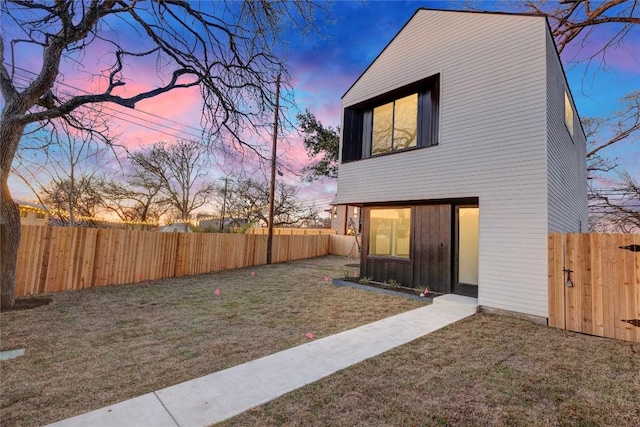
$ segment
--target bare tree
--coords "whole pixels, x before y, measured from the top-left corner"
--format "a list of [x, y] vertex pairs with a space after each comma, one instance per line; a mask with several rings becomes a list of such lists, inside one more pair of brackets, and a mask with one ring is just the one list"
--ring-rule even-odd
[[214, 184], [206, 181], [210, 166], [208, 155], [202, 144], [197, 141], [180, 140], [175, 143], [159, 142], [150, 147], [131, 154], [130, 158], [142, 175], [158, 183], [159, 191], [162, 197], [158, 204], [169, 206], [177, 211], [180, 219], [189, 219], [192, 212], [208, 203], [215, 193], [216, 188]]
[[[1, 307], [11, 307], [14, 302], [15, 270], [20, 234], [19, 211], [13, 200], [7, 184], [12, 162], [23, 135], [35, 124], [43, 125], [58, 117], [73, 123], [73, 112], [81, 107], [110, 102], [133, 109], [137, 103], [181, 88], [198, 87], [203, 100], [202, 121], [209, 131], [211, 145], [227, 142], [234, 146], [243, 143], [242, 132], [248, 128], [260, 128], [274, 107], [274, 77], [284, 71], [284, 64], [273, 50], [281, 30], [289, 24], [306, 31], [314, 27], [313, 16], [318, 7], [314, 2], [301, 1], [191, 2], [184, 0], [161, 1], [107, 0], [3, 0], [0, 4], [3, 19], [0, 40], [0, 87], [5, 103], [0, 121], [0, 251], [3, 257], [0, 269]], [[137, 77], [131, 66], [133, 60], [155, 60], [158, 77], [150, 83], [150, 75], [143, 75], [141, 88], [128, 93], [125, 89]], [[42, 61], [38, 70], [19, 65], [17, 51], [40, 49]], [[67, 86], [74, 71], [88, 72], [94, 90], [83, 92], [75, 89], [81, 84]], [[119, 34], [118, 27], [127, 28], [137, 35], [127, 42]], [[87, 60], [95, 50], [102, 54], [98, 62]]]
[[[621, 100], [621, 109], [608, 119], [594, 118], [587, 118], [582, 120], [587, 138], [587, 169], [589, 180], [589, 225], [591, 231], [615, 231], [622, 232], [639, 231], [640, 203], [637, 180], [625, 169], [620, 170], [617, 159], [606, 156], [602, 153], [609, 147], [622, 141], [626, 143], [636, 143], [640, 134], [640, 91], [635, 91]], [[601, 175], [618, 170], [618, 179], [611, 179]]]
[[620, 109], [608, 118], [586, 118], [582, 120], [587, 139], [587, 168], [590, 178], [594, 178], [597, 172], [608, 172], [618, 167], [616, 160], [603, 155], [603, 150], [622, 141], [626, 143], [636, 143], [640, 134], [640, 91], [634, 91], [620, 100]]
[[[77, 129], [68, 123], [63, 121], [48, 129], [42, 129], [26, 141], [18, 150], [12, 171], [16, 176], [20, 177], [27, 187], [31, 189], [42, 204], [51, 208], [50, 214], [62, 225], [75, 226], [76, 214], [83, 216], [93, 215], [98, 198], [96, 198], [95, 184], [99, 178], [99, 169], [109, 151], [92, 137], [91, 133]], [[94, 117], [82, 117], [90, 124], [96, 124], [98, 119]], [[88, 190], [86, 195], [81, 193]]]
[[122, 183], [114, 180], [103, 180], [98, 185], [101, 198], [101, 206], [107, 210], [116, 214], [122, 221], [139, 223], [143, 229], [150, 229], [149, 223], [158, 222], [168, 209], [167, 205], [161, 201], [161, 183], [157, 177], [148, 174], [134, 163], [130, 163]]
[[590, 214], [590, 227], [596, 231], [621, 232], [625, 233], [640, 232], [640, 183], [625, 171], [619, 174], [619, 179], [614, 183], [609, 185], [607, 189], [599, 188], [593, 188], [591, 193]]
[[[238, 226], [242, 226], [246, 223], [257, 224], [268, 224], [269, 185], [266, 180], [260, 181], [249, 178], [236, 178], [231, 179], [227, 191], [226, 208], [228, 212], [227, 216]], [[282, 182], [278, 182], [275, 189], [274, 206], [274, 226], [279, 227], [299, 226], [311, 222], [316, 223], [319, 216], [317, 210], [312, 207], [306, 207], [297, 200], [297, 187]]]
[[527, 0], [524, 5], [528, 10], [545, 15], [549, 18], [550, 24], [559, 54], [574, 41], [581, 40], [583, 46], [593, 37], [599, 37], [595, 30], [604, 26], [614, 27], [614, 31], [600, 41], [604, 41], [597, 51], [589, 54], [588, 61], [597, 59], [606, 63], [606, 53], [609, 48], [623, 44], [627, 35], [634, 25], [640, 24], [640, 6], [637, 0], [560, 0], [559, 2], [542, 0]]
[[41, 193], [40, 198], [42, 202], [50, 211], [51, 218], [57, 225], [72, 226], [82, 225], [87, 226], [96, 226], [97, 223], [95, 217], [98, 209], [101, 204], [101, 197], [96, 186], [97, 181], [93, 175], [82, 174], [70, 178], [59, 180], [52, 180], [48, 185], [41, 188]]

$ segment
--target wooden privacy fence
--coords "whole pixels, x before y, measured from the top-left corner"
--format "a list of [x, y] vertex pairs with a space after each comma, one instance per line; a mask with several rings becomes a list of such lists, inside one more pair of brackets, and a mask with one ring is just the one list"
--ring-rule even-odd
[[332, 235], [329, 241], [329, 253], [332, 254], [346, 256], [354, 258], [360, 258], [360, 236], [357, 237], [358, 241], [357, 243], [354, 236], [342, 235]]
[[562, 234], [554, 233], [549, 235], [549, 325], [578, 332], [640, 343], [640, 234]]
[[[237, 268], [266, 264], [267, 236], [239, 234], [177, 233], [166, 233], [143, 231], [32, 226], [23, 226], [18, 258], [15, 295], [20, 296], [58, 291], [128, 283], [198, 274]], [[330, 246], [330, 235], [276, 235], [273, 240], [273, 263], [328, 255]]]

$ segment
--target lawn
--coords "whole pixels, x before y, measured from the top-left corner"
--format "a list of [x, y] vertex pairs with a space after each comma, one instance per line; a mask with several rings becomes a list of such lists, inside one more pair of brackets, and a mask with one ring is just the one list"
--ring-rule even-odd
[[478, 314], [403, 346], [344, 370], [224, 422], [223, 426], [536, 426], [640, 426], [640, 345], [578, 334], [536, 325], [524, 320], [501, 316]]
[[[416, 301], [331, 285], [324, 277], [342, 277], [354, 274], [353, 261], [338, 256], [314, 259], [184, 278], [53, 294], [50, 305], [28, 311], [1, 313], [1, 349], [26, 348], [26, 356], [1, 363], [2, 397], [0, 420], [1, 425], [42, 425], [223, 369], [306, 342], [309, 331], [319, 338], [423, 305]], [[413, 342], [339, 372], [222, 423], [227, 426], [308, 426], [493, 425], [640, 426], [640, 345], [553, 329], [510, 317], [478, 314]]]
[[1, 313], [1, 350], [26, 348], [26, 356], [0, 363], [2, 397], [0, 419], [3, 426], [45, 424], [76, 415], [204, 375], [304, 343], [308, 332], [319, 338], [422, 306], [421, 302], [349, 288], [337, 287], [324, 279], [354, 275], [353, 259], [334, 256], [183, 278], [51, 294], [52, 304], [30, 310]]

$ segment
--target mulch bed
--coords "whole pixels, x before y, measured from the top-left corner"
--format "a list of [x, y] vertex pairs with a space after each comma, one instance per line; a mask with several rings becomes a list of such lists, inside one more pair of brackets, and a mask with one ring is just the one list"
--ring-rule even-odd
[[431, 292], [423, 294], [424, 289], [412, 288], [401, 286], [396, 286], [368, 280], [366, 283], [362, 283], [359, 278], [354, 277], [350, 279], [334, 279], [334, 284], [341, 286], [349, 286], [371, 290], [390, 294], [403, 295], [410, 297], [411, 299], [422, 300], [429, 302], [434, 298], [444, 294]]

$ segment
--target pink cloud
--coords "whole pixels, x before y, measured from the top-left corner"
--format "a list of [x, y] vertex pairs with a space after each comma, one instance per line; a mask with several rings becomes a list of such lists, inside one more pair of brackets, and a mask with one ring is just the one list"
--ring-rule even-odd
[[[118, 135], [117, 143], [133, 149], [162, 140], [199, 137], [202, 102], [198, 88], [176, 90], [151, 99], [139, 102], [134, 110], [113, 104], [105, 104], [96, 108], [107, 122], [114, 135]], [[299, 107], [310, 109], [324, 125], [336, 127], [339, 123], [341, 86], [347, 86], [351, 81], [336, 66], [330, 67], [328, 75], [323, 69], [325, 65], [300, 62], [301, 67], [294, 72], [293, 82]], [[58, 90], [67, 96], [79, 93], [98, 93], [106, 89], [108, 82], [108, 71], [113, 64], [113, 46], [100, 40], [95, 40], [94, 45], [74, 61], [68, 61], [62, 64], [62, 78], [58, 85]], [[310, 163], [301, 138], [296, 132], [281, 136], [278, 153], [283, 175], [276, 178], [299, 188], [299, 198], [303, 200], [317, 200], [321, 206], [330, 200], [335, 192], [335, 183], [318, 181], [310, 184], [302, 181], [299, 175], [302, 168]], [[169, 76], [158, 70], [155, 61], [127, 58], [123, 76], [124, 85], [115, 89], [114, 93], [124, 97], [128, 97], [163, 84]], [[238, 173], [239, 168], [246, 169], [247, 174], [257, 174], [256, 177], [267, 176], [268, 163], [250, 150], [235, 146], [230, 156], [220, 151], [216, 152], [217, 167], [213, 172], [214, 176]], [[267, 128], [258, 132], [247, 130], [242, 133], [243, 138], [258, 147], [263, 156], [268, 159], [270, 155], [271, 131]], [[31, 70], [37, 70], [40, 63], [41, 52], [31, 52], [23, 55], [23, 67]], [[295, 124], [295, 110], [290, 110], [288, 120]], [[147, 112], [159, 117], [149, 116]]]
[[597, 187], [604, 188], [610, 188], [615, 185], [616, 185], [616, 180], [612, 178], [604, 177], [595, 177], [594, 179], [595, 183], [596, 181]]
[[[623, 43], [617, 44], [607, 47], [606, 52], [605, 61], [606, 67], [614, 70], [634, 73], [639, 75], [640, 65], [640, 50], [637, 49], [640, 44], [640, 35], [637, 31], [633, 31], [628, 34]], [[606, 32], [603, 27], [597, 37], [591, 33], [588, 41], [584, 41], [584, 37], [573, 41], [563, 50], [561, 56], [564, 63], [577, 62], [583, 61], [597, 54], [597, 61], [594, 65], [598, 65], [600, 61], [599, 53], [610, 40], [613, 35], [610, 30]]]
[[134, 110], [113, 104], [106, 104], [103, 110], [104, 114], [109, 116], [110, 126], [114, 134], [119, 134], [118, 142], [129, 148], [133, 148], [157, 142], [161, 140], [198, 139], [201, 127], [199, 122], [201, 103], [197, 88], [191, 89], [177, 90], [152, 99], [139, 102]]

